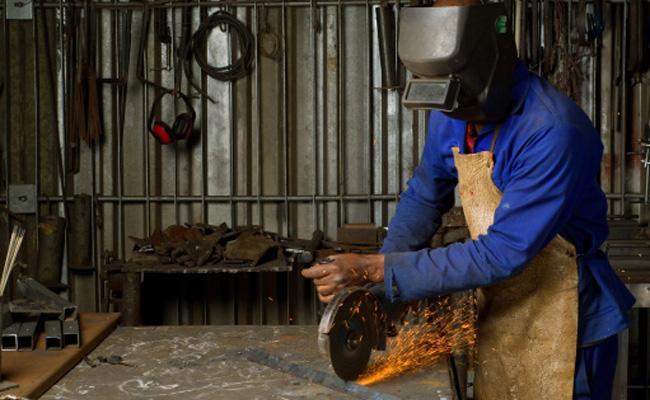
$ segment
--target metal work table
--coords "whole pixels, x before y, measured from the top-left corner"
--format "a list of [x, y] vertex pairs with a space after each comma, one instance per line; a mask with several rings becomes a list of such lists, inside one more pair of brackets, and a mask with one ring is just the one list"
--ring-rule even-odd
[[197, 267], [186, 267], [181, 265], [169, 264], [147, 264], [129, 263], [108, 265], [108, 269], [119, 271], [124, 274], [123, 289], [123, 305], [121, 310], [122, 316], [122, 321], [125, 326], [136, 326], [141, 324], [141, 290], [142, 276], [144, 273], [167, 274], [211, 274], [222, 273], [237, 274], [241, 273], [288, 272], [292, 271], [292, 266], [281, 263], [277, 261], [273, 261], [259, 266], [249, 267], [229, 266], [220, 264], [214, 265], [208, 265]]
[[103, 364], [92, 368], [83, 361], [45, 394], [42, 399], [171, 399], [344, 399], [351, 398], [374, 399], [452, 399], [445, 361], [429, 370], [402, 376], [367, 387], [341, 381], [330, 369], [328, 361], [319, 354], [317, 346], [317, 327], [313, 326], [167, 326], [163, 327], [120, 327], [89, 355], [91, 359], [101, 356], [120, 355], [128, 366]]

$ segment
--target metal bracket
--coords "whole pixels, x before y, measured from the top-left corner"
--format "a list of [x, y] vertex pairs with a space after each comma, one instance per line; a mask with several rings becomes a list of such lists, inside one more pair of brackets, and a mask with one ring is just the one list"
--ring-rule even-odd
[[78, 320], [67, 320], [62, 322], [63, 339], [63, 343], [64, 347], [80, 347], [80, 329]]
[[6, 0], [5, 15], [6, 20], [31, 20], [33, 17], [33, 4], [32, 0]]
[[17, 184], [15, 185], [9, 185], [8, 192], [9, 196], [8, 200], [9, 204], [9, 210], [16, 214], [35, 214], [37, 210], [37, 200], [36, 185], [31, 185]]
[[63, 347], [63, 341], [62, 326], [61, 321], [57, 319], [58, 320], [51, 320], [45, 321], [45, 332], [46, 336], [45, 343], [45, 350], [61, 350]]

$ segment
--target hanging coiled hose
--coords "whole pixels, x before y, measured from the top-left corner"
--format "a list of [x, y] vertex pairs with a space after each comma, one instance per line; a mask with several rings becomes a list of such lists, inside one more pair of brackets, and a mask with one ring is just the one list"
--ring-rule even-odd
[[[204, 20], [185, 45], [184, 58], [185, 59], [184, 66], [185, 72], [191, 83], [191, 58], [193, 57], [201, 69], [209, 76], [217, 80], [224, 81], [235, 81], [249, 74], [253, 66], [255, 39], [251, 31], [239, 20], [234, 15], [222, 10], [214, 13]], [[240, 57], [234, 60], [231, 64], [217, 67], [210, 64], [207, 59], [207, 51], [208, 39], [211, 31], [216, 28], [226, 29], [235, 36], [240, 50]]]

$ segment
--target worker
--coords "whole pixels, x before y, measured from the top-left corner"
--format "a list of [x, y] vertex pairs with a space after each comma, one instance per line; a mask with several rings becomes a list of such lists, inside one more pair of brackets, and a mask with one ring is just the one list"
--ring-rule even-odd
[[[452, 0], [440, 0], [437, 7], [404, 8], [400, 13], [399, 56], [414, 78], [406, 85], [403, 105], [431, 109], [422, 157], [397, 205], [380, 255], [341, 254], [332, 257], [333, 263], [315, 265], [301, 273], [314, 281], [320, 300], [327, 303], [344, 287], [384, 282], [387, 297], [404, 301], [421, 299], [481, 287], [485, 300], [479, 310], [475, 382], [476, 399], [611, 399], [618, 348], [617, 334], [629, 325], [628, 313], [635, 300], [616, 275], [600, 248], [608, 235], [607, 202], [598, 180], [603, 148], [597, 131], [579, 106], [540, 77], [533, 73], [518, 59], [511, 27], [502, 3], [460, 5]], [[432, 250], [427, 246], [440, 224], [442, 215], [455, 204], [455, 187], [458, 191], [472, 240]]]

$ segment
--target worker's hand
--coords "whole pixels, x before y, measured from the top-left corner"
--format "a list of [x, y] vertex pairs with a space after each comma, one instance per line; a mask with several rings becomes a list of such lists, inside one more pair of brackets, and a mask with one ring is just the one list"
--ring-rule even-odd
[[345, 287], [361, 285], [368, 283], [375, 283], [382, 282], [384, 278], [384, 255], [377, 255], [341, 254], [330, 256], [333, 262], [323, 264], [315, 263], [309, 268], [302, 270], [302, 274], [304, 278], [312, 279], [317, 290], [319, 298], [323, 303], [329, 303], [338, 292]]

